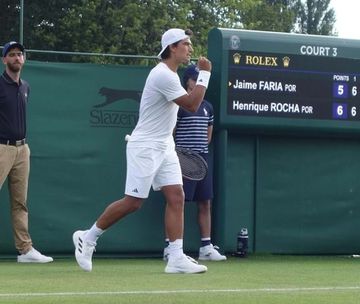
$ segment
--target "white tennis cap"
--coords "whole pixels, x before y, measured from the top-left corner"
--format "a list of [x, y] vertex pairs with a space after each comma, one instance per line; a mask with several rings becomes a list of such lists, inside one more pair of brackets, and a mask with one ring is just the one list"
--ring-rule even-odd
[[185, 34], [185, 31], [181, 29], [174, 28], [167, 30], [162, 36], [161, 42], [162, 48], [162, 49], [158, 56], [160, 59], [161, 55], [165, 50], [168, 46], [172, 44], [187, 38], [189, 38], [189, 36]]

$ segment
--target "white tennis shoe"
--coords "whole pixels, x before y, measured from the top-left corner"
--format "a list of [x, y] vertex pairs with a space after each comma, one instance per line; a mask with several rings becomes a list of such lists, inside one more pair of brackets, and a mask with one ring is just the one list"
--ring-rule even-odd
[[199, 260], [216, 261], [223, 261], [227, 259], [225, 255], [222, 255], [218, 252], [219, 248], [218, 246], [215, 246], [212, 244], [206, 246], [200, 247], [199, 252]]
[[166, 267], [165, 268], [165, 273], [189, 273], [187, 274], [203, 273], [207, 271], [207, 267], [205, 265], [201, 265], [197, 263], [194, 259], [190, 258], [184, 254], [180, 255], [182, 256], [176, 258], [169, 256], [168, 262]]
[[[163, 259], [164, 261], [168, 261], [169, 259], [169, 255], [170, 255], [169, 251], [169, 247], [165, 247], [163, 251]], [[196, 260], [191, 257], [187, 255], [185, 256], [189, 259], [191, 259], [189, 260], [195, 263], [197, 263]]]
[[163, 251], [163, 259], [164, 261], [168, 261], [169, 257], [169, 251], [168, 247], [165, 247]]
[[53, 261], [53, 259], [54, 258], [43, 255], [38, 251], [34, 248], [33, 247], [25, 254], [18, 255], [17, 260], [17, 262], [22, 263], [48, 263]]
[[84, 239], [83, 239], [88, 230], [84, 231], [78, 230], [80, 231], [76, 231], [73, 235], [73, 241], [75, 248], [75, 254], [76, 260], [79, 266], [84, 270], [88, 272], [92, 271], [92, 257], [93, 253], [95, 250], [96, 242], [85, 242]]

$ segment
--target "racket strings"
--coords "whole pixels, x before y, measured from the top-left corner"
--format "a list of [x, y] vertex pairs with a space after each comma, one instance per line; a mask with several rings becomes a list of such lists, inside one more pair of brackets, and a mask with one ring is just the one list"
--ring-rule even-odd
[[181, 165], [182, 175], [187, 178], [189, 179], [196, 180], [201, 180], [206, 177], [207, 171], [207, 165], [205, 161], [202, 157], [197, 154], [190, 151], [181, 151], [177, 150], [178, 155], [180, 164]]

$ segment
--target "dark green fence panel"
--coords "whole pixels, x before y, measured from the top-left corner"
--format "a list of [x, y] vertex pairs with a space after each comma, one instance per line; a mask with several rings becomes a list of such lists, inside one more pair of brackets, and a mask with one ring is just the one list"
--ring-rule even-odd
[[261, 138], [259, 153], [259, 182], [257, 186], [256, 219], [256, 250], [265, 252], [292, 253], [315, 253], [319, 254], [334, 253], [353, 253], [359, 251], [360, 208], [359, 200], [360, 188], [359, 174], [360, 168], [358, 157], [360, 150], [360, 145], [358, 141], [337, 139], [275, 138]]
[[[90, 227], [107, 204], [123, 196], [125, 181], [126, 169], [124, 136], [131, 132], [137, 120], [140, 95], [150, 68], [134, 66], [107, 66], [88, 64], [73, 64], [34, 62], [28, 61], [22, 77], [31, 83], [31, 94], [28, 109], [28, 139], [31, 151], [31, 172], [28, 204], [30, 211], [30, 230], [35, 246], [44, 251], [51, 253], [67, 254], [73, 251], [71, 236], [74, 230]], [[111, 228], [111, 233], [106, 233], [99, 243], [98, 251], [102, 253], [121, 253], [134, 252], [138, 253], [161, 252], [164, 244], [163, 222], [164, 208], [164, 201], [161, 193], [153, 193], [145, 203], [143, 209]], [[1, 220], [0, 254], [14, 253], [14, 248], [10, 222], [7, 188], [5, 184], [0, 194]], [[199, 239], [196, 222], [192, 220], [193, 206], [189, 206], [186, 231], [187, 235], [185, 246], [190, 250], [197, 249]]]
[[[207, 97], [214, 105], [216, 122], [212, 150], [214, 155], [215, 177], [215, 197], [213, 205], [213, 242], [221, 246], [228, 254], [236, 250], [236, 235], [242, 227], [248, 227], [250, 252], [306, 254], [344, 254], [360, 252], [359, 233], [360, 224], [359, 183], [360, 164], [359, 160], [360, 146], [357, 132], [350, 131], [349, 126], [357, 130], [359, 122], [332, 122], [330, 132], [312, 132], [301, 119], [301, 129], [293, 126], [290, 133], [281, 122], [283, 118], [271, 118], [271, 122], [279, 126], [275, 130], [262, 125], [260, 129], [242, 125], [244, 117], [231, 117], [224, 109], [227, 105], [228, 75], [223, 63], [228, 63], [228, 58], [223, 58], [217, 44], [210, 43], [209, 56], [213, 60], [214, 70]], [[124, 136], [133, 129], [137, 120], [140, 95], [150, 67], [130, 66], [107, 66], [87, 64], [46, 63], [29, 61], [22, 76], [31, 83], [31, 94], [28, 109], [28, 139], [31, 150], [31, 171], [29, 195], [30, 231], [36, 247], [45, 252], [56, 254], [69, 254], [73, 252], [71, 236], [74, 230], [89, 227], [109, 203], [123, 196], [126, 170]], [[98, 252], [106, 254], [161, 254], [163, 246], [164, 234], [163, 228], [164, 202], [161, 193], [152, 193], [141, 211], [128, 217], [113, 227], [99, 241]], [[0, 224], [2, 233], [0, 239], [0, 255], [15, 254], [9, 212], [7, 188], [5, 184], [0, 194]], [[199, 244], [199, 232], [196, 216], [196, 204], [188, 203], [185, 210], [185, 251], [197, 252]], [[226, 34], [223, 45], [226, 55], [230, 35]], [[221, 38], [221, 31], [216, 29], [215, 42]], [[331, 131], [337, 126], [341, 126], [333, 135]], [[262, 117], [254, 117], [259, 123]], [[314, 119], [312, 126], [317, 127]]]

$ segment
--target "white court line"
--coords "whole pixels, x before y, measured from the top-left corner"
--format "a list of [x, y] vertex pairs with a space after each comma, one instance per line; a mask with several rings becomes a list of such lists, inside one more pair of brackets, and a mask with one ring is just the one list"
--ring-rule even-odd
[[52, 297], [59, 296], [63, 297], [70, 296], [77, 296], [116, 295], [141, 295], [164, 294], [175, 294], [198, 293], [290, 293], [307, 292], [338, 291], [353, 291], [360, 290], [360, 286], [350, 286], [348, 287], [335, 286], [331, 287], [320, 287], [298, 288], [279, 288], [235, 289], [226, 289], [208, 290], [204, 289], [176, 290], [162, 290], [148, 291], [144, 290], [134, 291], [115, 291], [81, 292], [58, 292], [26, 293], [0, 293], [0, 298], [11, 297]]

